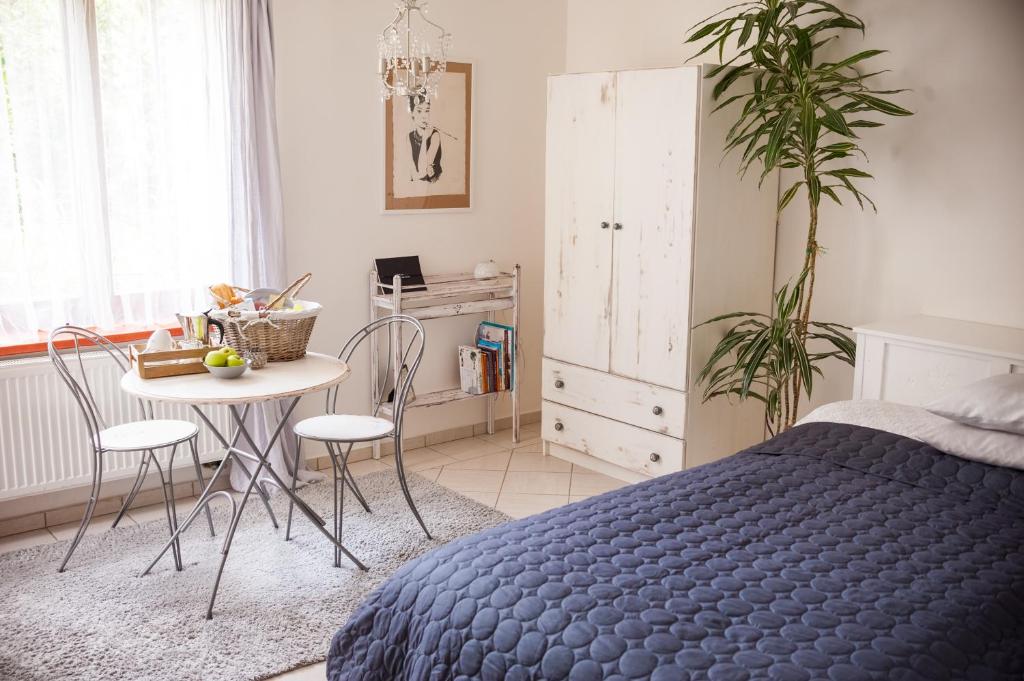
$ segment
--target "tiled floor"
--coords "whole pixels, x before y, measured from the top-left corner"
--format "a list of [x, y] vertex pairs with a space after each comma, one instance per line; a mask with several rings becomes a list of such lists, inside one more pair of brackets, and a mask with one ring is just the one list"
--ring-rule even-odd
[[[404, 457], [407, 469], [517, 518], [533, 514], [623, 486], [623, 482], [541, 453], [538, 424], [523, 426], [520, 444], [512, 444], [510, 430], [453, 441], [409, 451]], [[356, 475], [393, 465], [393, 457], [385, 457], [378, 461], [364, 461], [351, 465]]]
[[[405, 453], [406, 470], [414, 472], [515, 518], [521, 518], [621, 487], [626, 483], [552, 457], [542, 456], [538, 423], [522, 427], [520, 444], [513, 444], [510, 430], [418, 448]], [[72, 537], [79, 524], [70, 524], [0, 538], [0, 553]], [[273, 677], [273, 681], [318, 681], [325, 678], [325, 664], [321, 663]], [[121, 523], [138, 524], [165, 518], [163, 504], [156, 505], [131, 510]], [[387, 469], [394, 465], [394, 457], [384, 457], [378, 461], [365, 460], [350, 465], [356, 475]], [[114, 515], [96, 517], [90, 525], [89, 533], [100, 533], [109, 528]], [[193, 500], [178, 500], [179, 512], [190, 507]]]

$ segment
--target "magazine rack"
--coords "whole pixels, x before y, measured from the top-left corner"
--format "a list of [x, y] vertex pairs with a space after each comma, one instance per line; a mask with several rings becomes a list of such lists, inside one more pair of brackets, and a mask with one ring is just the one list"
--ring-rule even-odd
[[[486, 431], [492, 435], [495, 430], [494, 406], [498, 396], [506, 392], [511, 392], [513, 443], [520, 442], [520, 305], [521, 266], [516, 265], [511, 273], [504, 272], [493, 278], [478, 279], [471, 273], [424, 276], [425, 285], [404, 291], [401, 277], [396, 275], [391, 283], [381, 283], [375, 268], [369, 274], [369, 293], [370, 321], [392, 314], [405, 314], [424, 320], [466, 315], [485, 315], [487, 320], [495, 322], [495, 312], [502, 310], [511, 310], [511, 325], [514, 329], [513, 368], [513, 382], [511, 390], [477, 395], [467, 393], [458, 388], [426, 392], [417, 390], [415, 400], [406, 404], [406, 409], [430, 408], [470, 399], [486, 399]], [[396, 386], [402, 366], [401, 355], [402, 341], [399, 328], [390, 345], [393, 353], [390, 364], [392, 375], [383, 378], [380, 348], [371, 342], [371, 404], [376, 404], [389, 383]], [[384, 415], [391, 416], [391, 405], [385, 402], [380, 410]], [[380, 456], [379, 444], [374, 443], [374, 459]]]

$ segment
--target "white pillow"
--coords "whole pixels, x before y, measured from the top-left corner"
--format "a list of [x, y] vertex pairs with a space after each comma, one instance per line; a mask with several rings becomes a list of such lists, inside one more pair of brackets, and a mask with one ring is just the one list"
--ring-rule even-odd
[[925, 442], [939, 450], [964, 459], [1024, 470], [1024, 435], [1020, 435], [964, 425], [933, 414], [920, 407], [870, 400], [858, 400], [832, 403], [819, 407], [802, 419], [799, 424], [825, 421], [874, 428]]
[[962, 424], [988, 430], [1002, 431], [1024, 435], [1024, 374], [1004, 374], [990, 377], [955, 390], [924, 407], [932, 413]]
[[939, 422], [935, 422], [920, 430], [917, 438], [939, 450], [965, 459], [1000, 466], [1024, 470], [1024, 435], [978, 428], [953, 421], [946, 420]]
[[872, 428], [915, 439], [921, 440], [920, 434], [927, 431], [933, 426], [947, 421], [919, 407], [876, 400], [850, 400], [825, 404], [817, 408], [799, 421], [797, 425], [814, 422], [833, 422]]

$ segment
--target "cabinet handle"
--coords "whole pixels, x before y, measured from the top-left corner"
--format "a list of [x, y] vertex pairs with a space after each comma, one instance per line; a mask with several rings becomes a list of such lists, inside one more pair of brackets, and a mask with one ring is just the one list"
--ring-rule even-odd
[[606, 221], [604, 221], [600, 223], [601, 228], [603, 229], [607, 229], [610, 227], [610, 223]]
[[564, 388], [565, 384], [563, 380], [561, 379], [556, 379], [554, 383], [554, 385], [556, 389], [560, 389]]
[[652, 410], [652, 414], [659, 416], [663, 414], [663, 410], [662, 407], [658, 406], [654, 406]]
[[649, 458], [651, 462], [656, 462], [660, 461], [661, 456], [657, 453], [651, 453]]
[[556, 421], [554, 425], [554, 429], [559, 432], [564, 430], [564, 424], [560, 422]]
[[614, 230], [621, 230], [624, 228], [623, 227], [622, 223], [617, 222], [613, 225]]

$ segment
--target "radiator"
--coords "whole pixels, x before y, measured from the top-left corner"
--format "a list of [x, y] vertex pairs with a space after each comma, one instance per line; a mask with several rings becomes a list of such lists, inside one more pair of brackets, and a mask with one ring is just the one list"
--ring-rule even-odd
[[[0, 362], [0, 501], [91, 484], [92, 453], [84, 420], [76, 401], [47, 358], [32, 358]], [[104, 352], [83, 353], [83, 360], [93, 394], [108, 425], [114, 425], [139, 418], [138, 401], [119, 390], [121, 371]], [[153, 404], [155, 417], [188, 420], [200, 423], [199, 450], [202, 461], [218, 460], [223, 456], [221, 445], [187, 405], [158, 404]], [[140, 453], [111, 453], [104, 454], [103, 481], [134, 477], [140, 460]], [[226, 408], [204, 408], [207, 414], [222, 433], [230, 432], [230, 415]], [[191, 456], [186, 445], [180, 448], [175, 458], [175, 468], [192, 468]], [[157, 456], [164, 465], [169, 453], [164, 451]]]

